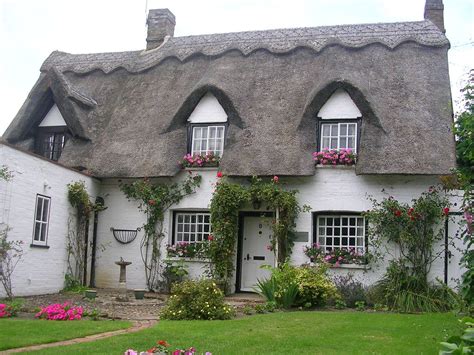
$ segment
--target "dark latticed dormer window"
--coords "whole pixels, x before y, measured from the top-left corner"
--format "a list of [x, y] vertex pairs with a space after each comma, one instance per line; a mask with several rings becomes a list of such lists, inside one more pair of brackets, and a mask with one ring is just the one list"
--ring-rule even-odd
[[218, 156], [222, 156], [224, 150], [226, 129], [227, 125], [227, 115], [215, 97], [210, 93], [206, 93], [202, 98], [191, 114], [188, 120], [189, 125], [188, 142], [188, 153], [192, 155], [204, 155], [211, 152]]
[[57, 161], [60, 157], [65, 144], [69, 136], [69, 131], [63, 117], [56, 104], [54, 104], [45, 116], [37, 128], [36, 135], [36, 153], [52, 160]]
[[56, 161], [60, 158], [63, 149], [66, 142], [68, 138], [68, 134], [67, 130], [63, 127], [53, 128], [54, 127], [40, 128], [37, 137], [37, 153], [49, 159]]
[[338, 89], [333, 93], [321, 108], [317, 115], [318, 123], [318, 141], [318, 151], [328, 149], [333, 150], [350, 149], [357, 154], [358, 147], [360, 124], [362, 115], [348, 93], [342, 89]]

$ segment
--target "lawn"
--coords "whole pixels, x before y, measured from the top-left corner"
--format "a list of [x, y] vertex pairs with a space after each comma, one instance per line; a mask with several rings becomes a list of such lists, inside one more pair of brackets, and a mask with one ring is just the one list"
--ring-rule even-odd
[[[162, 321], [152, 328], [137, 333], [122, 335], [90, 343], [79, 344], [55, 349], [55, 353], [68, 354], [122, 354], [128, 348], [143, 351], [154, 345], [157, 340], [166, 340], [174, 347], [196, 347], [199, 352], [210, 351], [215, 355], [226, 354], [387, 354], [436, 354], [439, 342], [445, 339], [447, 333], [455, 332], [460, 327], [455, 316], [451, 314], [431, 314], [417, 315], [357, 312], [290, 312], [259, 315], [228, 321]], [[36, 353], [51, 354], [51, 349]]]
[[14, 319], [0, 319], [0, 351], [7, 349], [21, 347], [30, 345], [47, 343], [70, 339], [79, 337], [126, 328], [132, 325], [130, 322], [120, 321], [93, 321], [89, 320], [73, 321], [59, 321]]

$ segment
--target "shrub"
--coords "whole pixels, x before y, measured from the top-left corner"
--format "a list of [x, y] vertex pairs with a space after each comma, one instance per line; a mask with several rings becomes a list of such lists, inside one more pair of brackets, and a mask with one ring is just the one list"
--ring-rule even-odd
[[308, 266], [304, 265], [296, 268], [296, 281], [298, 285], [298, 290], [299, 292], [297, 302], [300, 306], [310, 302], [313, 306], [324, 306], [328, 300], [337, 297], [337, 290], [334, 284], [327, 275], [327, 265]]
[[464, 325], [465, 329], [461, 335], [451, 336], [444, 342], [439, 343], [443, 347], [439, 352], [440, 355], [449, 354], [470, 354], [474, 353], [474, 318], [468, 317], [463, 318], [459, 321]]
[[63, 304], [52, 304], [47, 306], [43, 308], [34, 316], [37, 318], [41, 318], [49, 320], [81, 320], [83, 313], [83, 308], [79, 306], [73, 306], [67, 302]]
[[334, 283], [340, 295], [347, 306], [353, 308], [358, 301], [362, 301], [366, 302], [366, 288], [358, 279], [357, 280], [351, 272], [346, 275], [334, 276]]
[[337, 299], [335, 302], [335, 308], [338, 309], [343, 309], [347, 308], [347, 304], [342, 300], [341, 299]]
[[248, 315], [252, 315], [253, 313], [253, 308], [251, 306], [247, 305], [243, 307], [242, 312], [243, 314]]
[[256, 304], [255, 307], [255, 312], [258, 314], [262, 314], [266, 312], [266, 306], [263, 304]]
[[364, 311], [365, 309], [365, 302], [363, 301], [356, 301], [355, 304], [357, 310], [360, 311]]
[[402, 312], [439, 312], [453, 310], [461, 307], [462, 302], [457, 294], [448, 287], [440, 282], [439, 285], [430, 284], [423, 279], [418, 278], [417, 276], [410, 273], [409, 268], [402, 263], [397, 261], [392, 261], [387, 269], [386, 273], [382, 279], [374, 286], [380, 290], [377, 292], [383, 294], [385, 303], [390, 309]]
[[336, 296], [337, 291], [334, 285], [327, 275], [327, 266], [323, 265], [311, 266], [306, 265], [298, 267], [292, 266], [286, 263], [279, 267], [271, 269], [272, 273], [271, 278], [259, 281], [256, 288], [257, 292], [266, 298], [270, 302], [276, 302], [276, 305], [281, 308], [289, 308], [296, 305], [304, 305], [309, 303], [313, 306], [321, 306], [326, 304], [327, 300]]
[[161, 313], [161, 318], [173, 320], [186, 320], [201, 319], [205, 320], [226, 319], [231, 319], [234, 315], [234, 310], [224, 302], [224, 294], [213, 280], [205, 279], [200, 280], [188, 280], [173, 285], [172, 289], [172, 293]]

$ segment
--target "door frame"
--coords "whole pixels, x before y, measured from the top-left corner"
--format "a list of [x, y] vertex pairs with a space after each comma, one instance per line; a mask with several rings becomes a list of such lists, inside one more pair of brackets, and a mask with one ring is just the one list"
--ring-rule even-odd
[[242, 266], [243, 239], [244, 221], [246, 217], [274, 217], [274, 212], [270, 211], [239, 211], [238, 222], [238, 241], [237, 246], [236, 279], [235, 292], [248, 293], [254, 293], [250, 291], [241, 291]]

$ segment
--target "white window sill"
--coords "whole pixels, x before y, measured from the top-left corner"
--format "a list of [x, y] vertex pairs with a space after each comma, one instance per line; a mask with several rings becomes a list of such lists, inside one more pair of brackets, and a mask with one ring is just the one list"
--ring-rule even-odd
[[345, 170], [355, 169], [355, 164], [353, 165], [334, 165], [330, 164], [326, 165], [319, 164], [315, 166], [317, 167], [315, 168], [320, 169], [347, 169]]
[[195, 170], [204, 171], [216, 171], [220, 168], [217, 166], [215, 167], [185, 167], [184, 170], [187, 171], [197, 171]]
[[361, 264], [341, 264], [338, 266], [331, 264], [330, 267], [332, 269], [354, 269], [369, 270], [370, 268], [370, 266], [369, 265]]
[[197, 263], [211, 263], [211, 260], [207, 258], [206, 259], [198, 258], [180, 257], [168, 257], [163, 261], [181, 261]]

